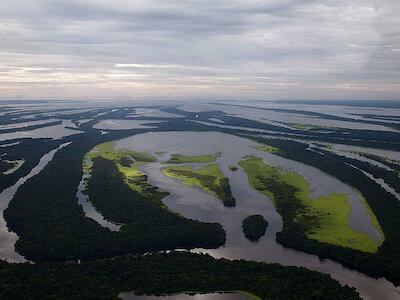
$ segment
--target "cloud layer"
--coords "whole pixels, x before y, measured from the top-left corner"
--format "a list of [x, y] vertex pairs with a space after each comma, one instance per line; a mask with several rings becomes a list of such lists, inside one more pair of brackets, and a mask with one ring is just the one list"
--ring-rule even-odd
[[396, 0], [327, 0], [323, 1], [301, 0], [270, 0], [264, 1], [212, 0], [112, 0], [57, 0], [0, 0], [0, 99], [86, 99], [115, 98], [132, 99], [145, 97], [170, 98], [278, 99], [282, 98], [329, 99], [400, 99], [400, 3]]

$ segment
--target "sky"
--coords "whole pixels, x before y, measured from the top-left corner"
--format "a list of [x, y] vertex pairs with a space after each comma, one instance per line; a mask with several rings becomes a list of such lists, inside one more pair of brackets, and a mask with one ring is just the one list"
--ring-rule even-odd
[[195, 0], [0, 0], [0, 99], [224, 99], [247, 100], [302, 99], [345, 99], [400, 100], [400, 1], [392, 0]]

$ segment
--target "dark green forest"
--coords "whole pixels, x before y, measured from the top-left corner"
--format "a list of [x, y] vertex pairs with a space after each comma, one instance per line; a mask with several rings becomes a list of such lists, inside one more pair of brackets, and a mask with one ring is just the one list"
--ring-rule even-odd
[[136, 257], [132, 256], [123, 256], [79, 264], [57, 264], [53, 263], [9, 265], [5, 263], [0, 263], [0, 299], [49, 300], [57, 299], [74, 300], [100, 300], [117, 299], [118, 293], [134, 291], [140, 294], [153, 294], [157, 295], [177, 293], [190, 291], [199, 292], [232, 291], [239, 290], [247, 291], [267, 300], [290, 299], [303, 300], [338, 299], [347, 300], [360, 299], [353, 288], [343, 287], [328, 276], [302, 268], [292, 267], [283, 267], [279, 265], [252, 262], [240, 260], [234, 261], [223, 259], [217, 260], [206, 255], [193, 254], [186, 252], [173, 252], [168, 254], [162, 253]]
[[268, 222], [265, 220], [263, 216], [259, 215], [253, 215], [246, 217], [242, 222], [242, 229], [244, 234], [246, 238], [252, 241], [257, 241], [260, 237], [264, 235], [268, 226]]

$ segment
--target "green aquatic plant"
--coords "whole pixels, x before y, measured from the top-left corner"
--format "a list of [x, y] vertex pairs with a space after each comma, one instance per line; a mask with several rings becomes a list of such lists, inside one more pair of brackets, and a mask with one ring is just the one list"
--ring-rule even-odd
[[[347, 195], [334, 193], [313, 199], [310, 192], [310, 185], [301, 175], [268, 165], [261, 158], [254, 156], [248, 156], [238, 164], [244, 169], [248, 176], [250, 184], [253, 188], [257, 190], [271, 198], [284, 220], [284, 227], [300, 232], [307, 238], [317, 240], [321, 242], [342, 246], [366, 252], [375, 253], [380, 245], [382, 244], [382, 240], [377, 240], [370, 237], [367, 234], [357, 231], [350, 227], [349, 223], [350, 207], [348, 201]], [[372, 222], [375, 226], [379, 226], [375, 216], [370, 212]], [[381, 231], [380, 227], [376, 228]]]
[[235, 206], [235, 199], [233, 198], [228, 178], [226, 178], [217, 164], [210, 164], [199, 168], [195, 168], [191, 166], [184, 165], [178, 166], [170, 166], [162, 168], [162, 172], [167, 176], [173, 178], [186, 185], [191, 186], [196, 186], [208, 193], [220, 199], [225, 206]]
[[208, 163], [216, 161], [221, 155], [221, 152], [211, 153], [213, 154], [199, 155], [191, 156], [179, 154], [176, 153], [172, 154], [169, 160], [164, 163], [168, 164], [172, 164], [191, 163]]
[[257, 144], [257, 145], [252, 148], [254, 148], [258, 150], [270, 153], [275, 153], [279, 152], [280, 149], [276, 147], [266, 144]]

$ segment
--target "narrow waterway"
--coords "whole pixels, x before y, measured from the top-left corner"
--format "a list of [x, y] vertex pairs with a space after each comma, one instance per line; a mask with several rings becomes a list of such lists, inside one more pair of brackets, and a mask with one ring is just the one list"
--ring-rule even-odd
[[78, 200], [78, 204], [81, 205], [86, 217], [90, 218], [94, 220], [99, 224], [104, 227], [109, 229], [112, 231], [119, 231], [121, 226], [122, 225], [115, 224], [105, 219], [102, 214], [98, 212], [90, 201], [88, 196], [85, 191], [86, 189], [86, 185], [85, 181], [90, 177], [90, 174], [85, 174], [85, 171], [83, 174], [77, 190], [76, 196]]
[[64, 143], [57, 148], [49, 152], [42, 157], [37, 165], [33, 168], [29, 174], [24, 177], [20, 178], [14, 185], [4, 190], [0, 195], [0, 258], [9, 262], [24, 262], [27, 260], [25, 258], [15, 251], [15, 243], [18, 239], [18, 236], [13, 232], [8, 230], [6, 222], [3, 216], [4, 211], [8, 206], [10, 202], [20, 187], [27, 181], [34, 176], [40, 173], [43, 168], [52, 160], [56, 152], [60, 149], [70, 144], [71, 143]]

